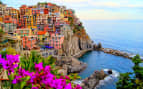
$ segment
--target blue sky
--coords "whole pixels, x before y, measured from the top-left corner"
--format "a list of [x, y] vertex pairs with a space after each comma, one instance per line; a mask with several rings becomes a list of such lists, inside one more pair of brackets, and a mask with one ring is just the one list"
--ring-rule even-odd
[[54, 3], [58, 5], [64, 5], [68, 8], [71, 8], [75, 10], [78, 17], [83, 20], [143, 20], [143, 0], [1, 0], [1, 1], [9, 6], [11, 6], [17, 8], [24, 4], [29, 5], [34, 5], [38, 3], [36, 2], [50, 2]]

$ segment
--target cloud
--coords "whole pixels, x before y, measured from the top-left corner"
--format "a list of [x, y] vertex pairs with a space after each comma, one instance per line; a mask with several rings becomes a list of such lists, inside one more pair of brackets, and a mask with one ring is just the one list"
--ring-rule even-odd
[[143, 8], [143, 4], [142, 6], [143, 1], [142, 3], [136, 2], [137, 3], [129, 2], [128, 0], [122, 1], [124, 0], [117, 1], [119, 2], [115, 1], [111, 1], [113, 0], [108, 1], [108, 2], [104, 0], [105, 1], [100, 2], [102, 1], [97, 1], [89, 0], [88, 3], [93, 6], [98, 7], [102, 7], [115, 8]]
[[[78, 3], [87, 2], [89, 0], [53, 0], [54, 2], [58, 2], [69, 3]], [[51, 1], [52, 1], [52, 0], [51, 0]]]
[[127, 11], [122, 10], [124, 11], [115, 11], [104, 9], [90, 9], [86, 11], [83, 11], [85, 10], [79, 11], [78, 10], [77, 15], [80, 19], [85, 20], [122, 20], [137, 19], [143, 19], [143, 16], [136, 11], [137, 12]]
[[143, 4], [143, 0], [2, 0], [3, 2], [9, 6], [11, 6], [17, 8], [24, 4], [29, 5], [36, 5], [38, 1], [39, 2], [50, 2], [54, 3], [58, 5], [63, 5], [67, 7], [75, 10], [77, 15], [80, 19], [93, 20], [107, 20], [124, 19], [143, 19]]
[[119, 3], [109, 2], [89, 2], [90, 4], [95, 6], [97, 7], [101, 6], [99, 7], [119, 7], [121, 5]]

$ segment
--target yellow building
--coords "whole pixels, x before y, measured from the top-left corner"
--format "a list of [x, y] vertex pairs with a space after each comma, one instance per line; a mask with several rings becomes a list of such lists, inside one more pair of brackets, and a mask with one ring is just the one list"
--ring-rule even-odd
[[48, 38], [49, 37], [49, 33], [45, 31], [38, 31], [37, 36], [38, 34], [38, 40], [42, 41], [46, 39], [44, 38]]
[[27, 7], [26, 10], [25, 15], [32, 15], [32, 7]]
[[59, 8], [60, 16], [61, 19], [65, 18], [64, 17], [64, 10], [65, 10], [67, 9], [63, 6]]
[[26, 19], [26, 24], [28, 28], [32, 28], [33, 24], [33, 16], [31, 15], [25, 15]]

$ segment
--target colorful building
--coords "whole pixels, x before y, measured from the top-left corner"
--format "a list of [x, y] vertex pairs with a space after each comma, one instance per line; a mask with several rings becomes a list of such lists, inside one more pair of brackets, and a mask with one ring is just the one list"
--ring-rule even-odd
[[38, 15], [36, 19], [37, 19], [37, 25], [40, 24], [48, 24], [48, 15], [44, 14], [39, 14], [41, 15]]
[[4, 26], [4, 30], [3, 28], [4, 32], [13, 34], [14, 33], [16, 28], [17, 28], [17, 25], [13, 23], [5, 23]]
[[11, 7], [7, 7], [6, 10], [6, 14], [10, 16], [15, 19], [18, 19], [19, 10], [16, 9]]
[[42, 57], [45, 57], [52, 56], [56, 55], [56, 50], [52, 48], [46, 48], [46, 47], [40, 50], [40, 52]]
[[4, 32], [10, 33], [14, 33], [14, 32], [17, 27], [16, 23], [16, 19], [14, 19], [10, 16], [4, 16], [3, 20], [4, 24]]
[[22, 37], [22, 43], [23, 49], [30, 50], [34, 48], [35, 46], [36, 48], [37, 37], [35, 36], [24, 36], [26, 37]]
[[74, 12], [73, 10], [69, 9], [70, 10], [65, 10], [64, 12], [64, 16], [67, 17], [72, 17]]
[[5, 15], [6, 7], [6, 5], [4, 4], [0, 4], [0, 16], [1, 16]]
[[49, 35], [49, 33], [45, 31], [39, 31], [37, 32], [38, 38], [38, 40], [42, 41], [46, 40], [44, 39], [47, 38]]
[[32, 9], [32, 15], [34, 15], [35, 16], [40, 14], [40, 8], [37, 8], [37, 6], [33, 6]]
[[25, 15], [32, 15], [32, 7], [28, 6], [30, 7], [26, 7], [26, 10]]
[[[12, 33], [18, 38], [22, 40], [22, 45], [24, 49], [28, 49], [30, 50], [34, 48], [36, 44], [36, 41], [40, 41], [41, 44], [47, 44], [51, 47], [56, 50], [62, 48], [62, 45], [65, 38], [70, 35], [73, 35], [73, 32], [69, 26], [69, 17], [73, 17], [73, 10], [66, 10], [66, 7], [62, 6], [63, 7], [60, 7], [54, 4], [50, 3], [38, 3], [38, 5], [34, 6], [30, 6], [22, 5], [19, 10], [15, 9], [11, 7], [7, 7], [7, 9], [5, 5], [0, 5], [0, 29], [3, 28], [5, 32]], [[43, 55], [49, 55], [52, 53], [46, 52], [49, 50], [44, 50], [43, 53]], [[76, 22], [78, 22], [77, 20]], [[1, 24], [2, 23], [4, 24]]]
[[37, 27], [33, 25], [33, 16], [31, 15], [25, 15], [26, 21], [26, 27], [29, 28], [35, 28]]
[[25, 15], [27, 6], [26, 5], [22, 5], [20, 8], [20, 15]]
[[23, 28], [19, 29], [15, 29], [17, 30], [15, 31], [18, 37], [19, 36], [22, 38], [28, 36], [32, 36], [33, 34], [32, 35], [32, 30], [29, 28]]
[[62, 47], [62, 46], [64, 39], [64, 35], [60, 35], [57, 33], [53, 34], [52, 34], [49, 41], [49, 46], [54, 47], [56, 49], [61, 49]]

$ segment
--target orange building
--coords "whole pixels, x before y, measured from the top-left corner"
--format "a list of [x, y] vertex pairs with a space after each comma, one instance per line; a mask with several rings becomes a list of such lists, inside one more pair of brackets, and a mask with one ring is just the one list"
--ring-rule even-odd
[[22, 5], [20, 8], [20, 15], [25, 15], [27, 6], [26, 5]]
[[6, 9], [6, 13], [13, 18], [18, 19], [19, 10], [16, 9], [11, 7], [7, 7]]
[[4, 17], [0, 16], [0, 22], [3, 22], [3, 18]]
[[51, 35], [49, 42], [49, 46], [54, 47], [56, 49], [61, 49], [62, 47], [62, 46], [64, 39], [64, 35], [60, 35], [57, 33], [55, 33]]
[[22, 38], [22, 43], [23, 49], [30, 50], [34, 48], [35, 46], [36, 48], [37, 37], [35, 36], [26, 36]]
[[71, 10], [65, 10], [64, 12], [64, 16], [67, 17], [72, 17], [73, 15], [73, 11]]

